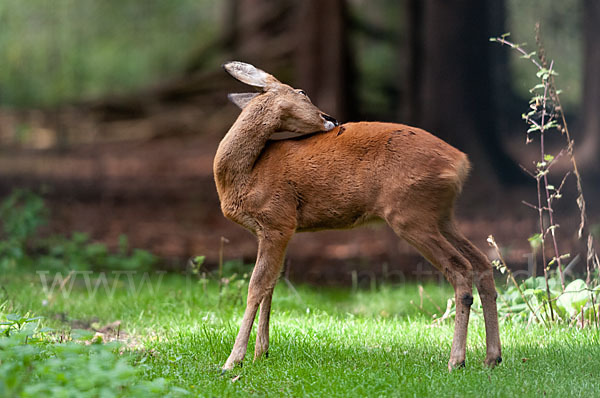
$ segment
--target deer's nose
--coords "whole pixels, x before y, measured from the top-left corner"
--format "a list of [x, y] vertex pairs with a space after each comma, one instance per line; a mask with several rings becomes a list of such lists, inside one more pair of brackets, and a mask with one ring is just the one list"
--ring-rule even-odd
[[334, 118], [326, 114], [321, 114], [322, 118], [327, 121], [333, 123], [334, 126], [338, 126], [339, 124], [339, 122]]

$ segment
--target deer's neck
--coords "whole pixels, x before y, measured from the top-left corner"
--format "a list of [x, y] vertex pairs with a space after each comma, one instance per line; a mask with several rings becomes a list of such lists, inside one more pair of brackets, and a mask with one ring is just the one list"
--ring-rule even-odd
[[240, 193], [244, 191], [250, 178], [253, 167], [272, 133], [276, 130], [278, 118], [269, 117], [267, 104], [250, 104], [243, 111], [220, 143], [215, 158], [213, 168], [216, 184], [220, 196], [225, 192], [232, 190]]

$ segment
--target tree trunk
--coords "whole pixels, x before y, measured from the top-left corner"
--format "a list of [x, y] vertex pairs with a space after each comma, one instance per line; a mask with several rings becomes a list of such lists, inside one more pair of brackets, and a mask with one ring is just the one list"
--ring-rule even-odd
[[[419, 103], [412, 108], [412, 117], [420, 125], [467, 153], [474, 164], [474, 172], [487, 179], [497, 177], [501, 182], [510, 183], [522, 179], [522, 173], [502, 148], [498, 125], [498, 102], [494, 99], [503, 94], [496, 91], [495, 77], [503, 74], [498, 70], [507, 66], [496, 63], [492, 51], [499, 51], [489, 45], [489, 36], [500, 34], [502, 22], [497, 13], [503, 12], [503, 4], [493, 0], [482, 0], [475, 2], [460, 0], [426, 0], [412, 4], [412, 14], [423, 16], [421, 22], [412, 22], [412, 29], [421, 29], [421, 32], [413, 32], [410, 36], [421, 40], [421, 59], [415, 59], [420, 68], [414, 68], [408, 77], [413, 85], [419, 83], [412, 94]], [[416, 44], [412, 48], [419, 49]]]
[[[291, 0], [282, 0], [275, 2], [268, 0], [228, 0], [224, 5], [224, 22], [220, 38], [208, 49], [221, 52], [221, 61], [236, 59], [253, 64], [273, 74], [282, 80], [304, 89], [315, 103], [322, 109], [342, 121], [352, 114], [351, 108], [354, 104], [351, 85], [352, 64], [348, 47], [347, 10], [346, 0], [309, 0], [298, 2]], [[201, 48], [192, 59], [186, 71], [194, 72], [205, 66], [206, 50]]]
[[591, 169], [597, 172], [600, 168], [597, 157], [600, 150], [600, 29], [600, 2], [596, 0], [583, 0], [584, 69], [583, 97], [582, 102], [582, 132], [578, 147], [577, 156], [578, 162], [583, 169]]
[[308, 0], [300, 3], [299, 18], [296, 28], [297, 48], [294, 59], [296, 72], [296, 84], [304, 89], [321, 109], [342, 121], [346, 120], [350, 113], [348, 107], [352, 105], [350, 91], [351, 84], [350, 80], [351, 64], [347, 41], [346, 4], [345, 0]]
[[420, 97], [421, 93], [423, 64], [423, 31], [422, 27], [423, 17], [423, 2], [420, 0], [407, 0], [406, 5], [406, 27], [407, 44], [402, 48], [406, 50], [402, 56], [408, 58], [405, 83], [405, 96], [402, 101], [403, 113], [402, 118], [409, 124], [419, 124], [420, 118], [422, 101]]

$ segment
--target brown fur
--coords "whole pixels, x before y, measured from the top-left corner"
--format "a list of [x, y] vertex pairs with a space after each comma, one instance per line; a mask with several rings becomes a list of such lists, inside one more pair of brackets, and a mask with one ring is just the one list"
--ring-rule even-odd
[[[494, 366], [500, 359], [500, 347], [495, 300], [496, 296], [491, 265], [482, 253], [458, 231], [453, 220], [453, 206], [467, 176], [470, 166], [466, 155], [424, 130], [400, 124], [372, 122], [349, 123], [327, 132], [316, 133], [305, 138], [269, 142], [270, 135], [279, 131], [291, 131], [303, 134], [321, 130], [327, 117], [302, 94], [268, 75], [265, 92], [249, 101], [219, 146], [214, 163], [215, 181], [225, 216], [247, 228], [259, 238], [259, 249], [256, 266], [250, 282], [246, 312], [233, 350], [223, 369], [230, 369], [243, 359], [253, 321], [260, 303], [261, 307], [255, 357], [259, 357], [268, 350], [268, 323], [272, 291], [280, 271], [288, 241], [295, 232], [331, 229], [352, 228], [372, 220], [384, 220], [445, 275], [455, 288], [457, 310], [455, 332], [449, 364], [450, 369], [464, 363], [469, 312], [472, 299], [472, 283], [475, 282], [482, 298], [487, 332], [487, 365]], [[242, 81], [255, 81], [244, 75]]]

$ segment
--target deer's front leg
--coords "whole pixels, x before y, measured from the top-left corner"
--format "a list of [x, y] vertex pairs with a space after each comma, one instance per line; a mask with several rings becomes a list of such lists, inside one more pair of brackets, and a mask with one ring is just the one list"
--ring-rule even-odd
[[[269, 295], [269, 308], [264, 310], [270, 310], [270, 295], [276, 282], [280, 272], [287, 244], [292, 234], [292, 232], [286, 234], [278, 232], [263, 235], [267, 237], [259, 237], [259, 244], [257, 261], [250, 280], [248, 292], [247, 305], [242, 321], [240, 329], [235, 341], [234, 346], [231, 353], [223, 367], [223, 370], [229, 370], [233, 369], [235, 365], [241, 363], [246, 353], [249, 337], [257, 310], [261, 302]], [[268, 317], [265, 324], [268, 331]], [[266, 336], [268, 342], [268, 333]], [[277, 236], [274, 240], [273, 236]]]
[[255, 360], [259, 359], [263, 354], [268, 357], [269, 337], [269, 325], [271, 305], [272, 298], [273, 292], [273, 288], [263, 299], [260, 305], [259, 321], [257, 334], [256, 341], [254, 358]]

